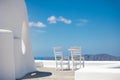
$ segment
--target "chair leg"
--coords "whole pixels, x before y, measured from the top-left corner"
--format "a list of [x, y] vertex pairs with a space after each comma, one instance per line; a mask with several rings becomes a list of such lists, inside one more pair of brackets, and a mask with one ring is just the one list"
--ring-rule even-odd
[[72, 69], [74, 72], [74, 63]]
[[68, 69], [70, 69], [70, 61], [68, 61]]
[[63, 62], [61, 60], [61, 69], [63, 72]]
[[83, 60], [83, 69], [85, 66], [84, 57]]
[[56, 64], [56, 71], [57, 69], [57, 62]]
[[61, 69], [63, 72], [63, 65], [61, 63]]
[[72, 61], [72, 66], [73, 64], [72, 69], [74, 72], [74, 61]]
[[80, 69], [82, 64], [81, 61], [81, 57], [80, 59]]

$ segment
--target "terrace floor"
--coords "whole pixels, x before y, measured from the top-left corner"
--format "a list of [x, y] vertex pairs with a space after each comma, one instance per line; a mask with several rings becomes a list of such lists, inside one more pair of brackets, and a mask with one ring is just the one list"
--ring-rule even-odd
[[37, 71], [30, 73], [26, 75], [22, 78], [20, 79], [16, 79], [19, 80], [74, 80], [74, 71], [70, 70], [58, 71], [55, 70], [55, 68], [48, 68], [42, 67], [44, 68], [37, 68]]

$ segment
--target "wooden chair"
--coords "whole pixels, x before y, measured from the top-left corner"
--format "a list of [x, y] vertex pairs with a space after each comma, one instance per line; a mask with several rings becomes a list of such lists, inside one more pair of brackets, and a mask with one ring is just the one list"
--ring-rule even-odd
[[74, 70], [78, 68], [78, 67], [81, 68], [81, 64], [84, 68], [84, 58], [81, 53], [81, 48], [79, 47], [71, 47], [69, 50], [71, 54], [72, 66], [73, 64], [72, 70]]
[[66, 65], [67, 65], [68, 69], [70, 69], [69, 57], [63, 57], [63, 55], [62, 48], [60, 47], [54, 47], [53, 49], [55, 57], [56, 65], [56, 70], [60, 69], [59, 68], [60, 65], [60, 68], [63, 72], [63, 66]]

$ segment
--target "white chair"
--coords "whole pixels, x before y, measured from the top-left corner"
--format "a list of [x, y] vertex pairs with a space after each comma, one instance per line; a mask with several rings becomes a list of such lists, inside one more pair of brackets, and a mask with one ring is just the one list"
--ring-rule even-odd
[[72, 66], [73, 64], [72, 70], [74, 70], [78, 68], [81, 68], [81, 64], [84, 68], [84, 58], [81, 53], [81, 48], [79, 47], [71, 47], [69, 50], [71, 54]]
[[53, 48], [55, 57], [56, 65], [56, 70], [60, 69], [59, 68], [59, 66], [62, 71], [63, 71], [63, 66], [66, 65], [69, 70], [70, 68], [69, 57], [63, 57], [63, 55], [62, 48], [60, 47], [55, 47]]

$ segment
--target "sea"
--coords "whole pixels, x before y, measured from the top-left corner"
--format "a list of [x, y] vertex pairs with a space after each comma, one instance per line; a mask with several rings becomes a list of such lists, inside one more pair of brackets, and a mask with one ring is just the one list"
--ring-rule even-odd
[[55, 60], [55, 58], [53, 57], [34, 57], [35, 60]]

